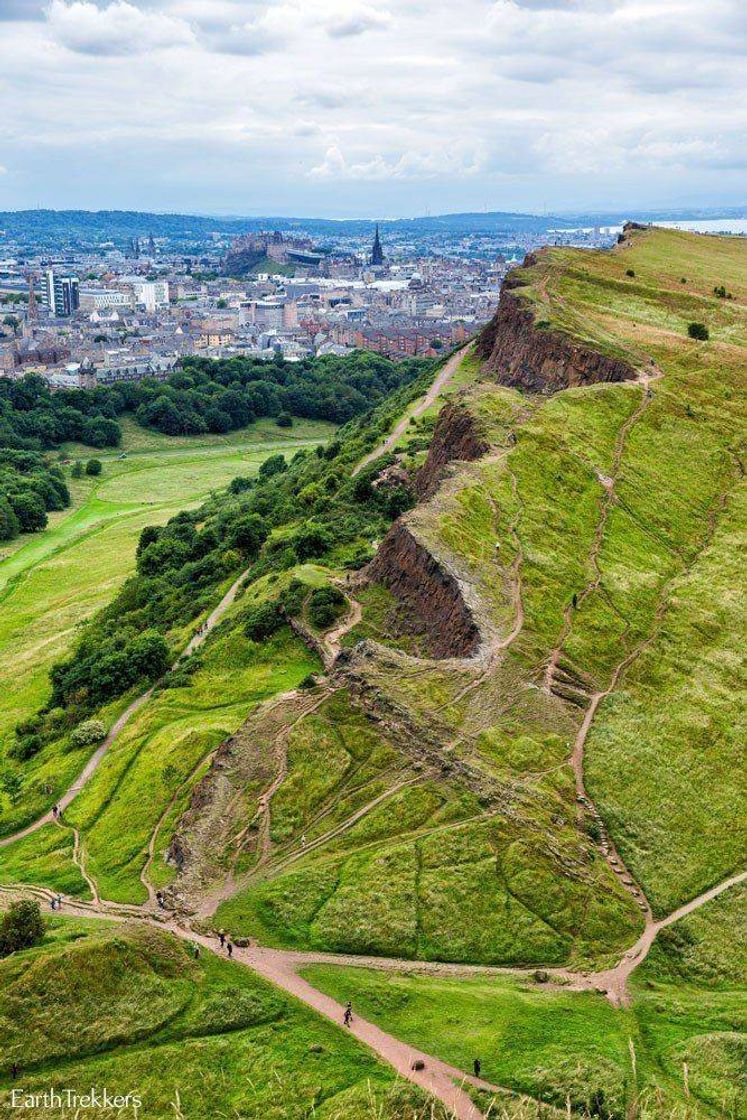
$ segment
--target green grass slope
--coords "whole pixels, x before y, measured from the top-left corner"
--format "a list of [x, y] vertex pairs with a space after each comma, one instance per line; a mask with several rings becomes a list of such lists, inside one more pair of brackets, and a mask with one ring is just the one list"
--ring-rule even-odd
[[[547, 324], [651, 371], [651, 383], [598, 384], [545, 397], [522, 394], [481, 377], [471, 358], [457, 396], [491, 447], [478, 461], [454, 465], [434, 498], [404, 516], [411, 532], [464, 586], [485, 634], [502, 648], [487, 667], [422, 659], [422, 635], [432, 623], [397, 609], [389, 593], [376, 585], [362, 590], [363, 617], [345, 640], [354, 704], [400, 754], [399, 769], [437, 753], [437, 775], [422, 774], [404, 790], [393, 789], [361, 817], [333, 789], [338, 756], [318, 728], [319, 712], [308, 723], [308, 759], [297, 773], [292, 752], [287, 777], [273, 798], [271, 858], [219, 912], [218, 921], [282, 944], [439, 959], [511, 963], [602, 963], [633, 942], [640, 928], [636, 906], [599, 853], [600, 825], [578, 809], [570, 753], [592, 695], [606, 691], [584, 745], [584, 776], [604, 823], [657, 913], [664, 914], [739, 868], [745, 846], [742, 773], [736, 761], [744, 732], [737, 706], [744, 617], [737, 604], [743, 579], [737, 558], [744, 518], [739, 451], [744, 437], [743, 378], [747, 348], [747, 245], [741, 240], [636, 230], [614, 252], [549, 251], [525, 271], [524, 293]], [[308, 803], [323, 776], [330, 781], [327, 812], [348, 815], [344, 829], [308, 850]], [[691, 341], [686, 324], [696, 317], [709, 325], [710, 342]], [[712, 288], [724, 283], [735, 299], [718, 299]], [[368, 638], [365, 656], [354, 644]]]
[[[296, 1120], [313, 1115], [329, 1120], [363, 1120], [373, 1116], [394, 1120], [402, 1116], [432, 1117], [430, 1104], [414, 1087], [404, 1086], [362, 1046], [243, 968], [205, 953], [195, 961], [185, 943], [154, 929], [58, 919], [44, 945], [0, 962], [0, 1116], [11, 1116], [10, 1089], [31, 1094], [65, 1087], [82, 1094], [106, 1086], [111, 1095], [135, 1093], [141, 1098], [142, 1115], [158, 1120], [175, 1115], [207, 1120], [228, 1115]], [[116, 1109], [82, 1109], [78, 1117], [114, 1116]], [[34, 1116], [50, 1117], [60, 1112], [43, 1106], [32, 1109]], [[12, 1062], [19, 1064], [19, 1078], [10, 1080]]]
[[[236, 432], [227, 437], [174, 439], [126, 425], [124, 447], [129, 458], [104, 457], [104, 472], [98, 479], [73, 484], [74, 506], [41, 533], [32, 535], [0, 562], [0, 756], [12, 744], [15, 724], [31, 715], [47, 698], [49, 668], [68, 652], [76, 640], [78, 626], [111, 600], [133, 568], [138, 537], [145, 524], [162, 524], [178, 510], [197, 503], [216, 488], [224, 488], [236, 474], [253, 474], [268, 455], [314, 445], [329, 437], [331, 425], [299, 421], [291, 437], [266, 424], [250, 434]], [[0, 823], [3, 834], [12, 831], [21, 820], [31, 819], [56, 791], [63, 789], [83, 763], [75, 754], [62, 757], [45, 752], [24, 768], [30, 780], [23, 807], [4, 806]]]

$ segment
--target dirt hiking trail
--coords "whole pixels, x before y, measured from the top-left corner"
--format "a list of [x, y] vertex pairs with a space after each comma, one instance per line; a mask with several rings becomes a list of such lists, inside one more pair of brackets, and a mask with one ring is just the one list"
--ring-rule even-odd
[[444, 388], [451, 380], [464, 358], [471, 351], [473, 343], [456, 351], [446, 362], [425, 394], [419, 401], [413, 410], [408, 410], [386, 439], [363, 458], [352, 471], [352, 477], [358, 475], [363, 469], [382, 455], [393, 448], [405, 432], [412, 418], [419, 418], [436, 400]]
[[[108, 750], [132, 718], [151, 699], [155, 685], [149, 688], [132, 702], [118, 718], [101, 744], [89, 759], [86, 765], [73, 784], [58, 799], [56, 804], [61, 813], [69, 806], [76, 796], [89, 782]], [[235, 599], [242, 582], [248, 573], [243, 572], [234, 582], [200, 628], [193, 636], [175, 664], [188, 656], [204, 642], [208, 634], [220, 621]], [[51, 810], [24, 828], [0, 840], [0, 849], [34, 833], [47, 824], [52, 823], [55, 819]]]

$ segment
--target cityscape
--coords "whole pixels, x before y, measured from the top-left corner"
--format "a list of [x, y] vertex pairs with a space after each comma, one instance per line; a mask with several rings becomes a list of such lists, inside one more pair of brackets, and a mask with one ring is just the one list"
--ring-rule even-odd
[[[38, 373], [54, 388], [87, 388], [146, 377], [162, 379], [187, 355], [220, 358], [242, 355], [291, 361], [328, 354], [343, 355], [356, 349], [373, 350], [394, 359], [438, 356], [459, 345], [489, 320], [497, 306], [502, 278], [528, 251], [544, 243], [549, 235], [527, 221], [504, 233], [467, 228], [428, 233], [375, 224], [374, 229], [313, 237], [294, 228], [236, 234], [210, 232], [192, 238], [185, 249], [183, 239], [147, 233], [148, 215], [143, 215], [143, 234], [114, 240], [89, 238], [89, 244], [38, 247], [32, 237], [0, 236], [0, 372], [9, 377]], [[567, 221], [550, 235], [557, 242], [590, 246], [609, 244], [622, 225], [575, 227]]]

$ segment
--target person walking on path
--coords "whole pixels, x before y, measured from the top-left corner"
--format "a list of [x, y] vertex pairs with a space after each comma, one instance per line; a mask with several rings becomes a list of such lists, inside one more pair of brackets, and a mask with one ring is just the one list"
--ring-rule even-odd
[[221, 949], [224, 948], [226, 943], [226, 938], [225, 933], [223, 929], [221, 929], [218, 934]]
[[473, 1065], [474, 1075], [477, 1079], [481, 1077], [481, 1062], [480, 1058], [474, 1058]]
[[349, 1000], [345, 1009], [343, 1020], [345, 1026], [349, 1028], [351, 1026], [353, 1017], [352, 1008], [352, 1004]]
[[233, 950], [233, 944], [229, 939], [226, 944], [226, 948], [229, 959], [232, 958]]

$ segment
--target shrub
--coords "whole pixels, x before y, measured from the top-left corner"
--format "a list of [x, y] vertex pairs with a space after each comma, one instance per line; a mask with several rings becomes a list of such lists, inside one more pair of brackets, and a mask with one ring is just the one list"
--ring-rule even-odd
[[709, 330], [705, 324], [698, 322], [691, 322], [688, 326], [687, 331], [690, 338], [701, 341], [707, 341], [709, 338]]
[[635, 277], [635, 272], [634, 270], [630, 268], [626, 270], [626, 276], [630, 277], [631, 278]]
[[18, 738], [7, 750], [8, 757], [20, 762], [24, 762], [35, 756], [41, 749], [43, 742], [41, 738], [38, 734], [30, 734]]
[[229, 543], [231, 547], [239, 549], [244, 555], [255, 555], [269, 535], [269, 527], [262, 517], [256, 514], [246, 514], [233, 524], [229, 537]]
[[102, 472], [102, 464], [100, 460], [95, 458], [91, 458], [86, 462], [85, 471], [86, 475], [91, 476], [99, 476]]
[[284, 621], [277, 603], [262, 603], [248, 611], [245, 617], [244, 634], [253, 641], [261, 641], [272, 635], [282, 626]]
[[283, 411], [277, 416], [276, 423], [278, 427], [287, 429], [293, 427], [293, 420], [291, 415], [287, 412]]
[[286, 460], [282, 454], [278, 453], [270, 456], [262, 463], [259, 469], [259, 477], [263, 479], [267, 479], [286, 470], [287, 466]]
[[21, 900], [12, 903], [0, 921], [0, 956], [6, 956], [14, 952], [35, 946], [43, 940], [45, 929], [38, 902], [30, 900]]
[[293, 579], [285, 590], [281, 595], [279, 601], [280, 605], [286, 616], [291, 617], [299, 615], [302, 609], [304, 601], [308, 592], [308, 586], [299, 580]]
[[47, 524], [47, 516], [43, 500], [36, 493], [28, 491], [10, 495], [10, 504], [20, 527], [23, 532], [34, 532], [44, 529]]
[[16, 537], [19, 531], [19, 521], [14, 511], [6, 499], [0, 497], [0, 541], [4, 541], [11, 540]]
[[293, 546], [298, 560], [302, 562], [323, 555], [331, 545], [332, 539], [329, 533], [320, 526], [310, 523], [297, 532], [293, 540]]
[[77, 727], [73, 731], [70, 738], [71, 744], [76, 747], [83, 747], [95, 744], [101, 742], [106, 736], [107, 730], [104, 724], [100, 720], [92, 719], [82, 723]]
[[347, 602], [345, 597], [339, 589], [331, 586], [327, 586], [313, 591], [309, 599], [308, 612], [309, 618], [313, 625], [320, 629], [326, 629], [339, 617]]

